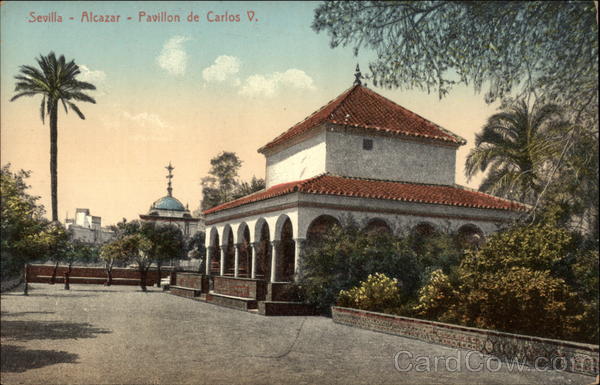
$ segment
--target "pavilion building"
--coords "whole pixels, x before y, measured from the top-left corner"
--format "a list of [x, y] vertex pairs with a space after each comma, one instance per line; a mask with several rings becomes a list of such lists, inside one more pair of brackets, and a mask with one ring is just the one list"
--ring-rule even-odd
[[259, 149], [266, 159], [266, 189], [205, 211], [207, 258], [204, 272], [214, 280], [212, 296], [246, 297], [248, 291], [246, 282], [264, 281], [267, 288], [267, 302], [277, 297], [273, 292], [279, 284], [294, 281], [299, 275], [305, 242], [350, 215], [368, 231], [375, 230], [396, 233], [401, 229], [409, 228], [419, 232], [455, 231], [478, 240], [518, 218], [527, 209], [525, 205], [459, 186], [455, 182], [456, 151], [466, 143], [464, 139], [391, 101], [363, 85], [358, 74], [354, 85], [324, 106]]

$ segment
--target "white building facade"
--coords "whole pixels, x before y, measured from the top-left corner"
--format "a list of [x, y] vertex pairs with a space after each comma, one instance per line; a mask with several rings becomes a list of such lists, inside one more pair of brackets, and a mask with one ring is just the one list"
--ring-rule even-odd
[[85, 208], [77, 208], [74, 219], [66, 218], [65, 222], [68, 230], [71, 234], [72, 238], [79, 241], [90, 244], [104, 244], [114, 239], [116, 234], [108, 228], [103, 228], [101, 225], [101, 217], [97, 216], [92, 216], [89, 209]]

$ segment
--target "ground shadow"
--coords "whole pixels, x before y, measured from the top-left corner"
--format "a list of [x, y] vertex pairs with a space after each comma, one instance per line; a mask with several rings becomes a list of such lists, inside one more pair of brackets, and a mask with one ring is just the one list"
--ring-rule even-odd
[[49, 350], [29, 350], [23, 347], [8, 345], [2, 345], [0, 348], [1, 352], [0, 357], [0, 372], [10, 372], [21, 373], [27, 370], [39, 368], [50, 365], [61, 363], [76, 363], [78, 355], [63, 351]]
[[40, 339], [67, 339], [94, 338], [98, 334], [104, 334], [111, 333], [111, 330], [97, 328], [88, 323], [80, 323], [53, 321], [32, 321], [10, 320], [2, 320], [2, 325], [0, 333], [1, 337], [17, 341], [24, 341]]
[[17, 317], [25, 315], [34, 314], [54, 314], [54, 312], [46, 311], [40, 311], [20, 312], [12, 312], [1, 311], [0, 314], [1, 317]]

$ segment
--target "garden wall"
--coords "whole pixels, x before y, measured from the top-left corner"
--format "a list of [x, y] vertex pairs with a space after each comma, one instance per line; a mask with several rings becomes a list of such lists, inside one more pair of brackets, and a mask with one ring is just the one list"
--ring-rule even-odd
[[[73, 266], [71, 272], [69, 279], [71, 284], [104, 284], [107, 276], [105, 268], [91, 267], [83, 267]], [[117, 285], [121, 284], [128, 285], [138, 285], [140, 277], [139, 270], [131, 268], [113, 268], [112, 273], [112, 285]], [[48, 283], [54, 269], [54, 265], [27, 265], [27, 282], [32, 283]], [[155, 285], [158, 280], [158, 272], [155, 268], [148, 271], [146, 284], [149, 286]], [[68, 266], [58, 266], [55, 283], [62, 283], [64, 273], [68, 270]], [[170, 268], [161, 268], [161, 277], [165, 278], [169, 276], [170, 272]]]
[[259, 300], [263, 300], [265, 298], [267, 290], [266, 282], [261, 280], [246, 278], [240, 278], [217, 276], [213, 276], [213, 282], [214, 286], [213, 289], [215, 293], [231, 296], [240, 297], [251, 298]]
[[386, 314], [333, 306], [332, 311], [332, 318], [334, 322], [380, 332], [417, 339], [426, 342], [439, 344], [455, 348], [472, 350], [491, 355], [506, 360], [516, 360], [531, 365], [543, 363], [555, 363], [555, 367], [572, 372], [589, 375], [598, 375], [598, 364], [599, 346], [595, 345], [548, 339], [544, 338], [493, 331]]

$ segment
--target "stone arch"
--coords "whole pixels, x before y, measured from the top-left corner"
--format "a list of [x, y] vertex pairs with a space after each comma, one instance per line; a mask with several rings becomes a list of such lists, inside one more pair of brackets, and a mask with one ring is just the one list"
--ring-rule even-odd
[[438, 232], [438, 231], [437, 227], [433, 224], [429, 222], [425, 221], [419, 223], [412, 228], [412, 234], [421, 237], [428, 237]]
[[290, 219], [287, 215], [282, 215], [278, 218], [277, 225], [277, 237], [280, 242], [278, 246], [281, 254], [278, 256], [277, 273], [278, 280], [283, 281], [292, 281], [294, 276], [295, 264], [295, 252], [294, 231], [292, 223]]
[[262, 218], [256, 223], [255, 233], [256, 251], [256, 271], [255, 275], [257, 279], [270, 279], [272, 249], [271, 244], [270, 230], [267, 221]]
[[216, 247], [220, 246], [219, 241], [219, 235], [218, 231], [216, 227], [212, 227], [208, 232], [209, 236], [207, 244], [207, 247], [216, 246]]
[[224, 275], [230, 276], [234, 276], [234, 259], [235, 255], [234, 232], [229, 224], [224, 227], [223, 233], [223, 237], [222, 241], [224, 246], [222, 252], [224, 255]]
[[216, 227], [213, 227], [211, 231], [211, 240], [210, 247], [212, 247], [212, 255], [210, 263], [210, 275], [218, 275], [220, 272], [220, 257], [221, 249], [220, 238], [218, 230]]
[[485, 236], [482, 230], [477, 226], [471, 223], [460, 226], [457, 232], [458, 234], [458, 239], [460, 243], [463, 247], [477, 248], [481, 246], [485, 241]]
[[229, 240], [230, 240], [233, 235], [233, 231], [231, 226], [228, 224], [224, 226], [222, 233], [222, 245], [227, 245]]
[[379, 233], [384, 232], [388, 234], [393, 234], [392, 228], [387, 221], [381, 218], [373, 218], [368, 221], [366, 226], [364, 227], [363, 231], [369, 233]]
[[318, 241], [322, 236], [325, 233], [335, 225], [340, 225], [340, 221], [336, 218], [330, 215], [320, 215], [311, 221], [310, 225], [308, 226], [307, 233], [306, 237], [309, 242], [314, 241]]
[[238, 226], [237, 237], [238, 242], [236, 247], [239, 247], [238, 264], [238, 277], [250, 277], [251, 258], [250, 247], [250, 230], [248, 225], [244, 221]]
[[[288, 215], [284, 214], [281, 214], [277, 219], [275, 226], [275, 233], [274, 240], [281, 240], [282, 231], [284, 226], [291, 226], [291, 220]], [[294, 238], [295, 234], [294, 235], [293, 231], [291, 237]], [[292, 231], [294, 230], [292, 226]]]

